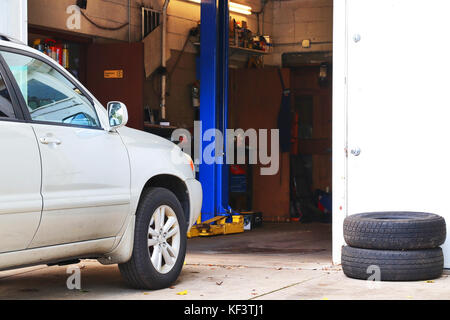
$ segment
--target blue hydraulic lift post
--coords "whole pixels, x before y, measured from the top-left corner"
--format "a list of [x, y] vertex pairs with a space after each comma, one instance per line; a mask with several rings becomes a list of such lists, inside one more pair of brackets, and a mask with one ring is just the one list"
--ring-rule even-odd
[[228, 0], [219, 0], [219, 19], [218, 23], [219, 29], [218, 36], [219, 40], [218, 45], [218, 62], [217, 60], [218, 85], [217, 91], [218, 99], [218, 127], [223, 134], [223, 149], [222, 162], [216, 166], [217, 185], [221, 186], [216, 189], [217, 204], [221, 205], [218, 213], [224, 213], [224, 208], [228, 209], [229, 205], [228, 166], [226, 163], [226, 150], [227, 142], [226, 131], [228, 123], [228, 58], [229, 36], [229, 21]]
[[[201, 0], [201, 7], [200, 76], [201, 89], [200, 94], [200, 118], [202, 125], [201, 135], [209, 129], [218, 129], [225, 133], [227, 125], [228, 73], [228, 0], [219, 0], [219, 6], [217, 0]], [[225, 154], [218, 150], [215, 163], [207, 165], [203, 156], [199, 169], [199, 178], [203, 188], [202, 222], [208, 220], [219, 214], [223, 214], [228, 206], [228, 170], [225, 161]], [[201, 142], [201, 155], [203, 155], [204, 149], [210, 142]]]
[[217, 58], [216, 54], [217, 32], [216, 18], [217, 14], [216, 0], [201, 0], [201, 21], [200, 32], [201, 36], [200, 43], [200, 107], [201, 137], [196, 138], [203, 142], [200, 145], [200, 158], [202, 161], [199, 166], [199, 179], [202, 185], [203, 191], [202, 218], [202, 222], [210, 219], [214, 217], [216, 212], [215, 203], [215, 194], [214, 192], [216, 183], [215, 176], [215, 166], [206, 164], [203, 156], [203, 152], [206, 144], [203, 140], [203, 134], [207, 129], [215, 128], [216, 112], [216, 64]]

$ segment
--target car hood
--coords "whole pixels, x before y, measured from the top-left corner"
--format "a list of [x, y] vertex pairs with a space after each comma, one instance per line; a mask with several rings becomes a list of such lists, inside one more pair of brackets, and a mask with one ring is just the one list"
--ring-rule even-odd
[[146, 132], [134, 129], [127, 127], [122, 127], [117, 130], [121, 136], [123, 140], [126, 145], [132, 145], [144, 147], [160, 148], [162, 149], [173, 150], [175, 148], [181, 149], [177, 145], [166, 139], [156, 135]]
[[132, 167], [141, 172], [143, 167], [148, 167], [148, 163], [152, 163], [151, 167], [159, 173], [172, 174], [177, 176], [184, 180], [190, 178], [194, 178], [194, 174], [192, 168], [192, 160], [189, 155], [183, 152], [180, 147], [168, 140], [152, 134], [145, 132], [125, 127], [121, 127], [118, 131], [128, 151]]

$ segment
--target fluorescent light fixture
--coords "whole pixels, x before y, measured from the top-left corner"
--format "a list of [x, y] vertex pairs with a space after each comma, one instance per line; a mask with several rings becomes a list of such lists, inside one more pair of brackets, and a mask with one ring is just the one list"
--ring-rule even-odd
[[[251, 15], [252, 11], [251, 13], [252, 8], [249, 6], [239, 4], [231, 2], [229, 2], [229, 11], [246, 15]], [[187, 1], [193, 2], [199, 4], [201, 3], [201, 0], [189, 0]]]
[[232, 8], [236, 8], [247, 11], [251, 11], [252, 8], [249, 6], [239, 4], [231, 2], [229, 2], [229, 7]]
[[246, 10], [235, 7], [232, 7], [230, 2], [229, 11], [242, 14], [247, 15], [252, 15], [251, 10]]

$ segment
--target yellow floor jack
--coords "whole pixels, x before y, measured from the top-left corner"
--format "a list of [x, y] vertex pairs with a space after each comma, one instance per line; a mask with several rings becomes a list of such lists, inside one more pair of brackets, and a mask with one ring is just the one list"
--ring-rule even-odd
[[241, 215], [231, 215], [232, 221], [230, 222], [226, 222], [230, 215], [221, 215], [208, 220], [202, 222], [200, 216], [196, 223], [190, 230], [187, 235], [189, 239], [190, 238], [201, 236], [207, 236], [222, 235], [240, 233], [244, 232], [244, 217]]

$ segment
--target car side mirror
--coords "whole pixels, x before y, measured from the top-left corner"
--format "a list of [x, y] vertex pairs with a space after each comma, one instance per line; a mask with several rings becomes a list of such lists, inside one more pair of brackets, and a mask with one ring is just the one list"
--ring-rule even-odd
[[111, 130], [113, 130], [117, 129], [126, 125], [128, 121], [128, 112], [125, 104], [121, 102], [115, 101], [113, 101], [108, 103], [107, 107], [108, 113], [109, 123]]

